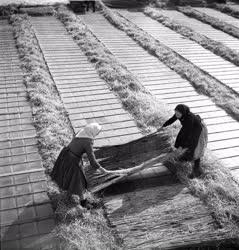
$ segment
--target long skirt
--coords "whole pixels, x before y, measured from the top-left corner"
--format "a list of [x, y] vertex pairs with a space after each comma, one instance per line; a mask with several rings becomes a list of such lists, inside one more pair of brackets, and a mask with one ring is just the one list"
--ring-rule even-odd
[[194, 156], [193, 159], [196, 160], [200, 158], [204, 155], [205, 150], [207, 146], [208, 140], [208, 131], [206, 126], [202, 120], [202, 130], [200, 135], [199, 138], [197, 146], [194, 152]]
[[80, 196], [82, 196], [85, 191], [87, 187], [87, 183], [86, 178], [84, 173], [82, 159], [71, 152], [68, 147], [64, 147], [60, 153], [56, 161], [53, 169], [50, 175], [53, 181], [55, 181], [60, 188], [67, 191], [72, 194], [76, 194]]

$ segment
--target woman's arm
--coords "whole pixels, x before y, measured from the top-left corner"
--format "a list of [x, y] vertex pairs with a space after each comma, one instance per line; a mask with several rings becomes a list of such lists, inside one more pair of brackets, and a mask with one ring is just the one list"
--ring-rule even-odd
[[95, 156], [93, 149], [93, 142], [91, 140], [87, 140], [87, 142], [85, 146], [86, 153], [92, 167], [96, 169], [100, 168], [101, 166], [96, 159]]
[[93, 149], [93, 142], [90, 140], [88, 140], [85, 146], [86, 153], [91, 165], [91, 166], [97, 170], [99, 170], [104, 173], [108, 173], [108, 171], [101, 166], [96, 159], [95, 156]]
[[165, 127], [175, 122], [177, 119], [176, 115], [173, 116], [168, 120], [159, 128], [158, 127], [157, 132], [159, 132]]
[[164, 127], [165, 127], [170, 125], [176, 121], [177, 119], [176, 115], [174, 115], [161, 126]]

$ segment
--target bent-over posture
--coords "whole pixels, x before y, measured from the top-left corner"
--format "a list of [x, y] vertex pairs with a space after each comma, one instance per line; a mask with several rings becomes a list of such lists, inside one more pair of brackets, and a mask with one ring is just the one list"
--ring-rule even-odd
[[197, 177], [201, 175], [200, 166], [200, 159], [203, 155], [206, 147], [207, 146], [208, 136], [207, 128], [199, 115], [196, 115], [191, 112], [189, 107], [183, 104], [178, 104], [175, 109], [175, 114], [167, 121], [163, 125], [159, 130], [163, 127], [170, 125], [178, 119], [182, 126], [177, 136], [175, 143], [175, 147], [178, 148], [187, 149], [180, 159], [182, 161], [194, 161], [194, 165], [192, 173], [188, 176], [191, 178]]
[[53, 169], [51, 173], [51, 177], [58, 185], [62, 189], [68, 191], [69, 196], [73, 194], [79, 195], [82, 205], [85, 204], [84, 194], [87, 188], [87, 183], [83, 168], [82, 155], [86, 153], [91, 165], [95, 170], [99, 170], [103, 173], [108, 173], [97, 161], [94, 154], [93, 149], [93, 140], [98, 134], [101, 130], [101, 126], [97, 123], [93, 123], [86, 125], [83, 129], [79, 131], [69, 144], [69, 145], [63, 148], [58, 157], [56, 161]]

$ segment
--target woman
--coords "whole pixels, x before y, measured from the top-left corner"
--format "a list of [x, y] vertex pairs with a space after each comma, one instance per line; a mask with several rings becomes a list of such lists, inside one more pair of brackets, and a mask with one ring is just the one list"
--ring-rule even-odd
[[51, 178], [56, 182], [61, 189], [68, 191], [68, 195], [74, 194], [79, 195], [82, 205], [85, 205], [86, 201], [84, 198], [84, 194], [87, 188], [87, 183], [83, 168], [82, 155], [86, 152], [91, 165], [94, 169], [103, 173], [107, 173], [111, 172], [104, 169], [96, 160], [93, 150], [93, 142], [94, 138], [98, 135], [101, 130], [101, 126], [97, 123], [90, 123], [77, 133], [68, 146], [64, 147], [60, 153], [55, 163], [53, 170], [51, 174]]
[[200, 166], [200, 159], [203, 155], [207, 145], [208, 137], [207, 129], [205, 125], [199, 115], [196, 115], [191, 112], [190, 111], [189, 107], [183, 104], [178, 104], [175, 109], [175, 113], [169, 120], [164, 123], [162, 127], [158, 129], [158, 131], [167, 126], [173, 123], [178, 119], [181, 123], [182, 127], [177, 136], [175, 143], [175, 147], [178, 148], [187, 149], [186, 151], [180, 158], [181, 161], [194, 161], [194, 165], [192, 173], [189, 176], [189, 178], [199, 177], [201, 175]]

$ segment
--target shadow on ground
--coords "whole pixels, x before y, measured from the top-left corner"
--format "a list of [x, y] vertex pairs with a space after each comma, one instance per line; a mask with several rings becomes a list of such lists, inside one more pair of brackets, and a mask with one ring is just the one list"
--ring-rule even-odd
[[45, 249], [54, 249], [54, 246], [56, 246], [56, 240], [52, 234], [55, 224], [53, 217], [51, 205], [47, 199], [38, 204], [28, 204], [24, 207], [21, 208], [8, 210], [7, 218], [4, 219], [6, 225], [1, 227], [1, 250], [12, 249], [16, 250], [21, 249], [33, 249], [35, 250], [44, 248]]

